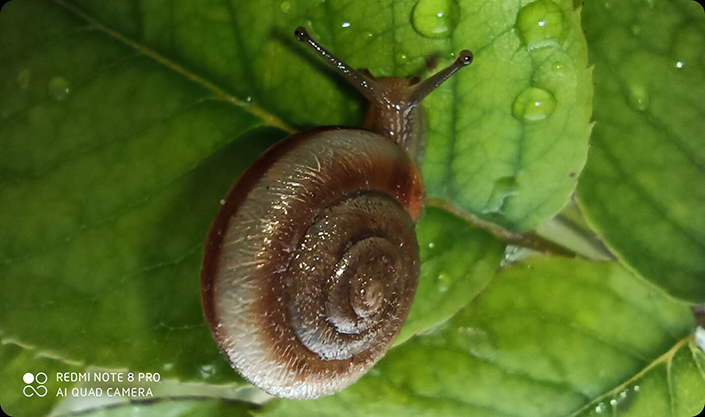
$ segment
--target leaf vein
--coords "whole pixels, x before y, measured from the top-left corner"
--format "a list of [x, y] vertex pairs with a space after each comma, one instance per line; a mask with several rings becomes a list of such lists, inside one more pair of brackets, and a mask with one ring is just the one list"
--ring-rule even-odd
[[101, 23], [77, 7], [68, 3], [64, 0], [52, 0], [57, 4], [62, 7], [93, 25], [99, 30], [107, 34], [116, 40], [125, 44], [190, 80], [201, 85], [205, 88], [212, 91], [215, 95], [231, 103], [236, 106], [244, 108], [248, 112], [261, 119], [268, 125], [276, 127], [291, 133], [297, 131], [276, 116], [257, 105], [248, 102], [239, 98], [217, 85], [213, 82], [193, 72], [142, 44], [133, 40]]

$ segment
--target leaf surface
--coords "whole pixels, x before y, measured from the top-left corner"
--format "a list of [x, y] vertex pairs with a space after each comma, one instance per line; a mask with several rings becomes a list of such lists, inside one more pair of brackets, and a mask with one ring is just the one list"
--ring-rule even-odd
[[319, 42], [355, 68], [368, 68], [375, 76], [428, 76], [450, 62], [461, 49], [472, 49], [476, 61], [423, 101], [428, 115], [428, 144], [423, 170], [429, 196], [442, 198], [468, 212], [519, 230], [527, 229], [557, 213], [569, 199], [586, 158], [592, 100], [591, 72], [587, 67], [587, 52], [578, 14], [569, 0], [532, 2], [524, 1], [511, 5], [473, 0], [441, 1], [324, 2], [320, 4], [297, 0], [179, 2], [147, 1], [118, 6], [90, 0], [77, 2], [91, 17], [191, 69], [243, 101], [256, 103], [269, 113], [298, 127], [334, 124], [358, 125], [362, 117], [360, 95], [293, 39], [292, 29], [303, 24]]
[[697, 303], [705, 301], [705, 134], [705, 12], [693, 1], [629, 0], [619, 2], [593, 1], [585, 4], [584, 25], [590, 44], [590, 59], [595, 65], [595, 126], [588, 163], [579, 183], [578, 197], [587, 217], [614, 252], [633, 269], [674, 296]]
[[[56, 396], [58, 387], [55, 381], [57, 372], [74, 372], [81, 371], [82, 367], [75, 363], [69, 363], [61, 358], [43, 356], [31, 347], [23, 346], [4, 340], [0, 347], [0, 406], [5, 413], [11, 416], [28, 416], [47, 415], [51, 410], [62, 398]], [[32, 374], [32, 382], [28, 384], [24, 380], [27, 373]]]
[[[578, 14], [568, 0], [508, 3], [467, 0], [436, 3], [408, 1], [310, 3], [305, 1], [222, 2], [14, 0], [0, 13], [0, 72], [0, 122], [0, 329], [2, 341], [19, 342], [13, 349], [29, 363], [34, 354], [60, 359], [55, 371], [95, 366], [161, 373], [162, 378], [244, 386], [219, 353], [203, 321], [199, 297], [199, 271], [203, 238], [223, 196], [239, 174], [267, 147], [298, 128], [328, 124], [358, 124], [362, 114], [360, 96], [293, 39], [292, 28], [304, 24], [319, 41], [355, 67], [367, 67], [378, 76], [430, 75], [465, 48], [475, 51], [475, 62], [431, 95], [425, 103], [430, 130], [423, 169], [429, 195], [467, 213], [522, 231], [555, 214], [567, 202], [586, 157], [591, 105], [591, 81]], [[444, 354], [459, 328], [480, 326], [462, 313], [445, 322], [485, 288], [502, 257], [503, 244], [457, 217], [430, 207], [417, 227], [422, 259], [422, 274], [416, 300], [398, 343], [381, 365], [354, 387], [336, 397], [304, 404], [331, 404], [333, 410], [371, 396], [368, 412], [381, 414], [388, 406], [407, 414], [484, 412], [502, 415], [510, 412], [486, 401], [508, 402], [514, 392], [527, 401], [536, 392], [558, 395], [559, 403], [575, 405], [586, 399], [565, 388], [545, 387], [541, 378], [514, 383], [504, 362], [495, 365], [467, 399], [441, 381], [461, 366], [473, 382], [484, 360], [464, 347], [465, 357]], [[96, 413], [191, 413], [201, 407], [176, 401], [172, 404], [132, 405]], [[670, 324], [681, 337], [649, 348], [646, 357], [665, 353], [687, 335], [684, 315]], [[467, 336], [482, 348], [487, 333], [470, 331]], [[548, 340], [565, 329], [540, 324]], [[430, 367], [418, 375], [406, 373], [418, 361]], [[594, 394], [595, 405], [610, 388], [599, 386]], [[2, 389], [0, 401], [6, 405], [6, 391], [17, 397], [14, 387]], [[438, 19], [436, 5], [444, 9], [450, 20]], [[619, 309], [619, 297], [603, 308]], [[216, 404], [204, 399], [205, 414]], [[495, 386], [503, 396], [493, 397]]]
[[477, 415], [497, 417], [521, 416], [533, 417], [600, 415], [691, 417], [705, 406], [705, 355], [695, 343], [692, 335], [693, 319], [688, 305], [670, 298], [616, 264], [559, 259], [537, 259], [502, 271], [474, 301], [435, 333], [418, 336], [393, 350], [358, 383], [333, 396], [313, 401], [273, 401], [265, 407], [265, 416], [320, 416], [342, 414], [353, 416], [395, 416], [441, 414], [451, 416]]

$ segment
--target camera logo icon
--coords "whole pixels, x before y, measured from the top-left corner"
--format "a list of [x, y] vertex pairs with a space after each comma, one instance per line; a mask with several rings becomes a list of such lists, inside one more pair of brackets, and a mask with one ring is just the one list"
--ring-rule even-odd
[[[46, 374], [42, 372], [40, 372], [35, 375], [28, 372], [23, 375], [23, 382], [26, 384], [23, 390], [24, 395], [27, 397], [31, 397], [35, 395], [39, 397], [43, 397], [47, 395], [48, 390], [44, 385], [47, 381], [48, 378]], [[36, 387], [31, 384], [37, 383]]]

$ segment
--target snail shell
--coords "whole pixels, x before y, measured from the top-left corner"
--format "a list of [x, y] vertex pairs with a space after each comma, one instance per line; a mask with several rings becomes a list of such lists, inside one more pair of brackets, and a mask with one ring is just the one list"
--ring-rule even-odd
[[[272, 147], [250, 167], [233, 186], [217, 214], [207, 238], [201, 275], [201, 288], [204, 313], [217, 344], [232, 366], [245, 378], [266, 392], [280, 397], [302, 399], [331, 394], [353, 383], [380, 358], [392, 343], [408, 313], [418, 281], [419, 261], [414, 226], [422, 210], [424, 192], [421, 176], [413, 158], [418, 157], [417, 104], [429, 92], [469, 61], [465, 50], [447, 73], [423, 83], [398, 78], [378, 80], [350, 69], [298, 28], [295, 35], [327, 60], [366, 95], [372, 104], [367, 124], [377, 131], [336, 127], [315, 128], [292, 135]], [[420, 86], [428, 90], [419, 95]]]

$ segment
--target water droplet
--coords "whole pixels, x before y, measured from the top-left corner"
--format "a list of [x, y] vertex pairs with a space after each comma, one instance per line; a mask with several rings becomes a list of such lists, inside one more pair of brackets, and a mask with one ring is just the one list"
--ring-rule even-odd
[[28, 88], [30, 83], [31, 76], [31, 72], [28, 68], [19, 72], [17, 77], [16, 80], [20, 88], [24, 90]]
[[458, 24], [460, 11], [456, 0], [419, 0], [413, 8], [411, 16], [411, 23], [413, 28], [422, 36], [429, 38], [446, 38], [450, 36], [452, 32]]
[[408, 56], [406, 53], [400, 52], [396, 55], [396, 61], [401, 64], [407, 62], [408, 60]]
[[545, 119], [552, 114], [555, 109], [556, 101], [552, 93], [544, 89], [536, 87], [532, 87], [524, 90], [517, 96], [512, 106], [512, 114], [518, 120], [525, 122], [536, 122]]
[[444, 272], [440, 272], [437, 278], [437, 288], [439, 293], [443, 293], [447, 292], [450, 287], [452, 283], [452, 279], [450, 275]]
[[343, 23], [342, 21], [341, 27], [343, 28], [347, 28], [351, 26], [349, 25], [351, 25], [349, 21], [345, 21]]
[[606, 410], [606, 407], [604, 403], [602, 402], [600, 402], [595, 408], [595, 412], [599, 414], [603, 414]]
[[559, 5], [549, 0], [538, 0], [524, 6], [519, 12], [517, 17], [516, 26], [518, 33], [521, 38], [523, 43], [530, 50], [541, 47], [558, 45], [564, 40], [564, 15]]
[[506, 203], [510, 197], [518, 192], [516, 180], [515, 176], [506, 176], [500, 178], [495, 181], [492, 193], [489, 200], [491, 204], [482, 212], [486, 214], [501, 214]]
[[640, 387], [639, 385], [635, 385], [633, 389], [635, 392], [639, 392], [640, 391]]
[[554, 62], [551, 67], [552, 71], [560, 72], [565, 71], [567, 67], [565, 63], [561, 61], [556, 61], [558, 62]]
[[288, 13], [291, 9], [291, 4], [289, 1], [285, 1], [280, 4], [280, 8], [283, 13]]
[[59, 76], [55, 76], [50, 79], [48, 86], [49, 92], [52, 97], [57, 101], [62, 101], [66, 100], [69, 94], [70, 90], [68, 82], [65, 78]]
[[629, 94], [628, 98], [631, 106], [641, 111], [645, 110], [647, 108], [649, 100], [649, 95], [647, 89], [642, 85], [634, 84], [629, 87]]
[[429, 242], [428, 246], [430, 250], [431, 249], [434, 249], [435, 247], [435, 243], [433, 242]]
[[493, 343], [491, 335], [485, 330], [481, 328], [471, 327], [460, 327], [458, 330], [458, 335], [459, 341], [467, 350], [470, 354], [480, 359], [491, 360], [495, 359], [497, 354], [497, 350]]
[[677, 69], [681, 69], [685, 66], [685, 62], [682, 60], [678, 60], [675, 65], [675, 66]]
[[624, 413], [630, 408], [636, 397], [638, 390], [635, 389], [632, 395], [629, 394], [629, 389], [623, 389], [617, 394], [615, 396], [610, 402], [614, 410]]
[[532, 251], [529, 249], [513, 245], [508, 245], [505, 249], [504, 256], [501, 262], [501, 267], [508, 267], [511, 265], [526, 259], [532, 255]]
[[687, 25], [683, 27], [680, 27], [673, 41], [672, 56], [677, 58], [676, 65], [678, 61], [682, 61], [684, 66], [686, 63], [691, 67], [705, 67], [705, 34], [697, 30], [694, 25]]

